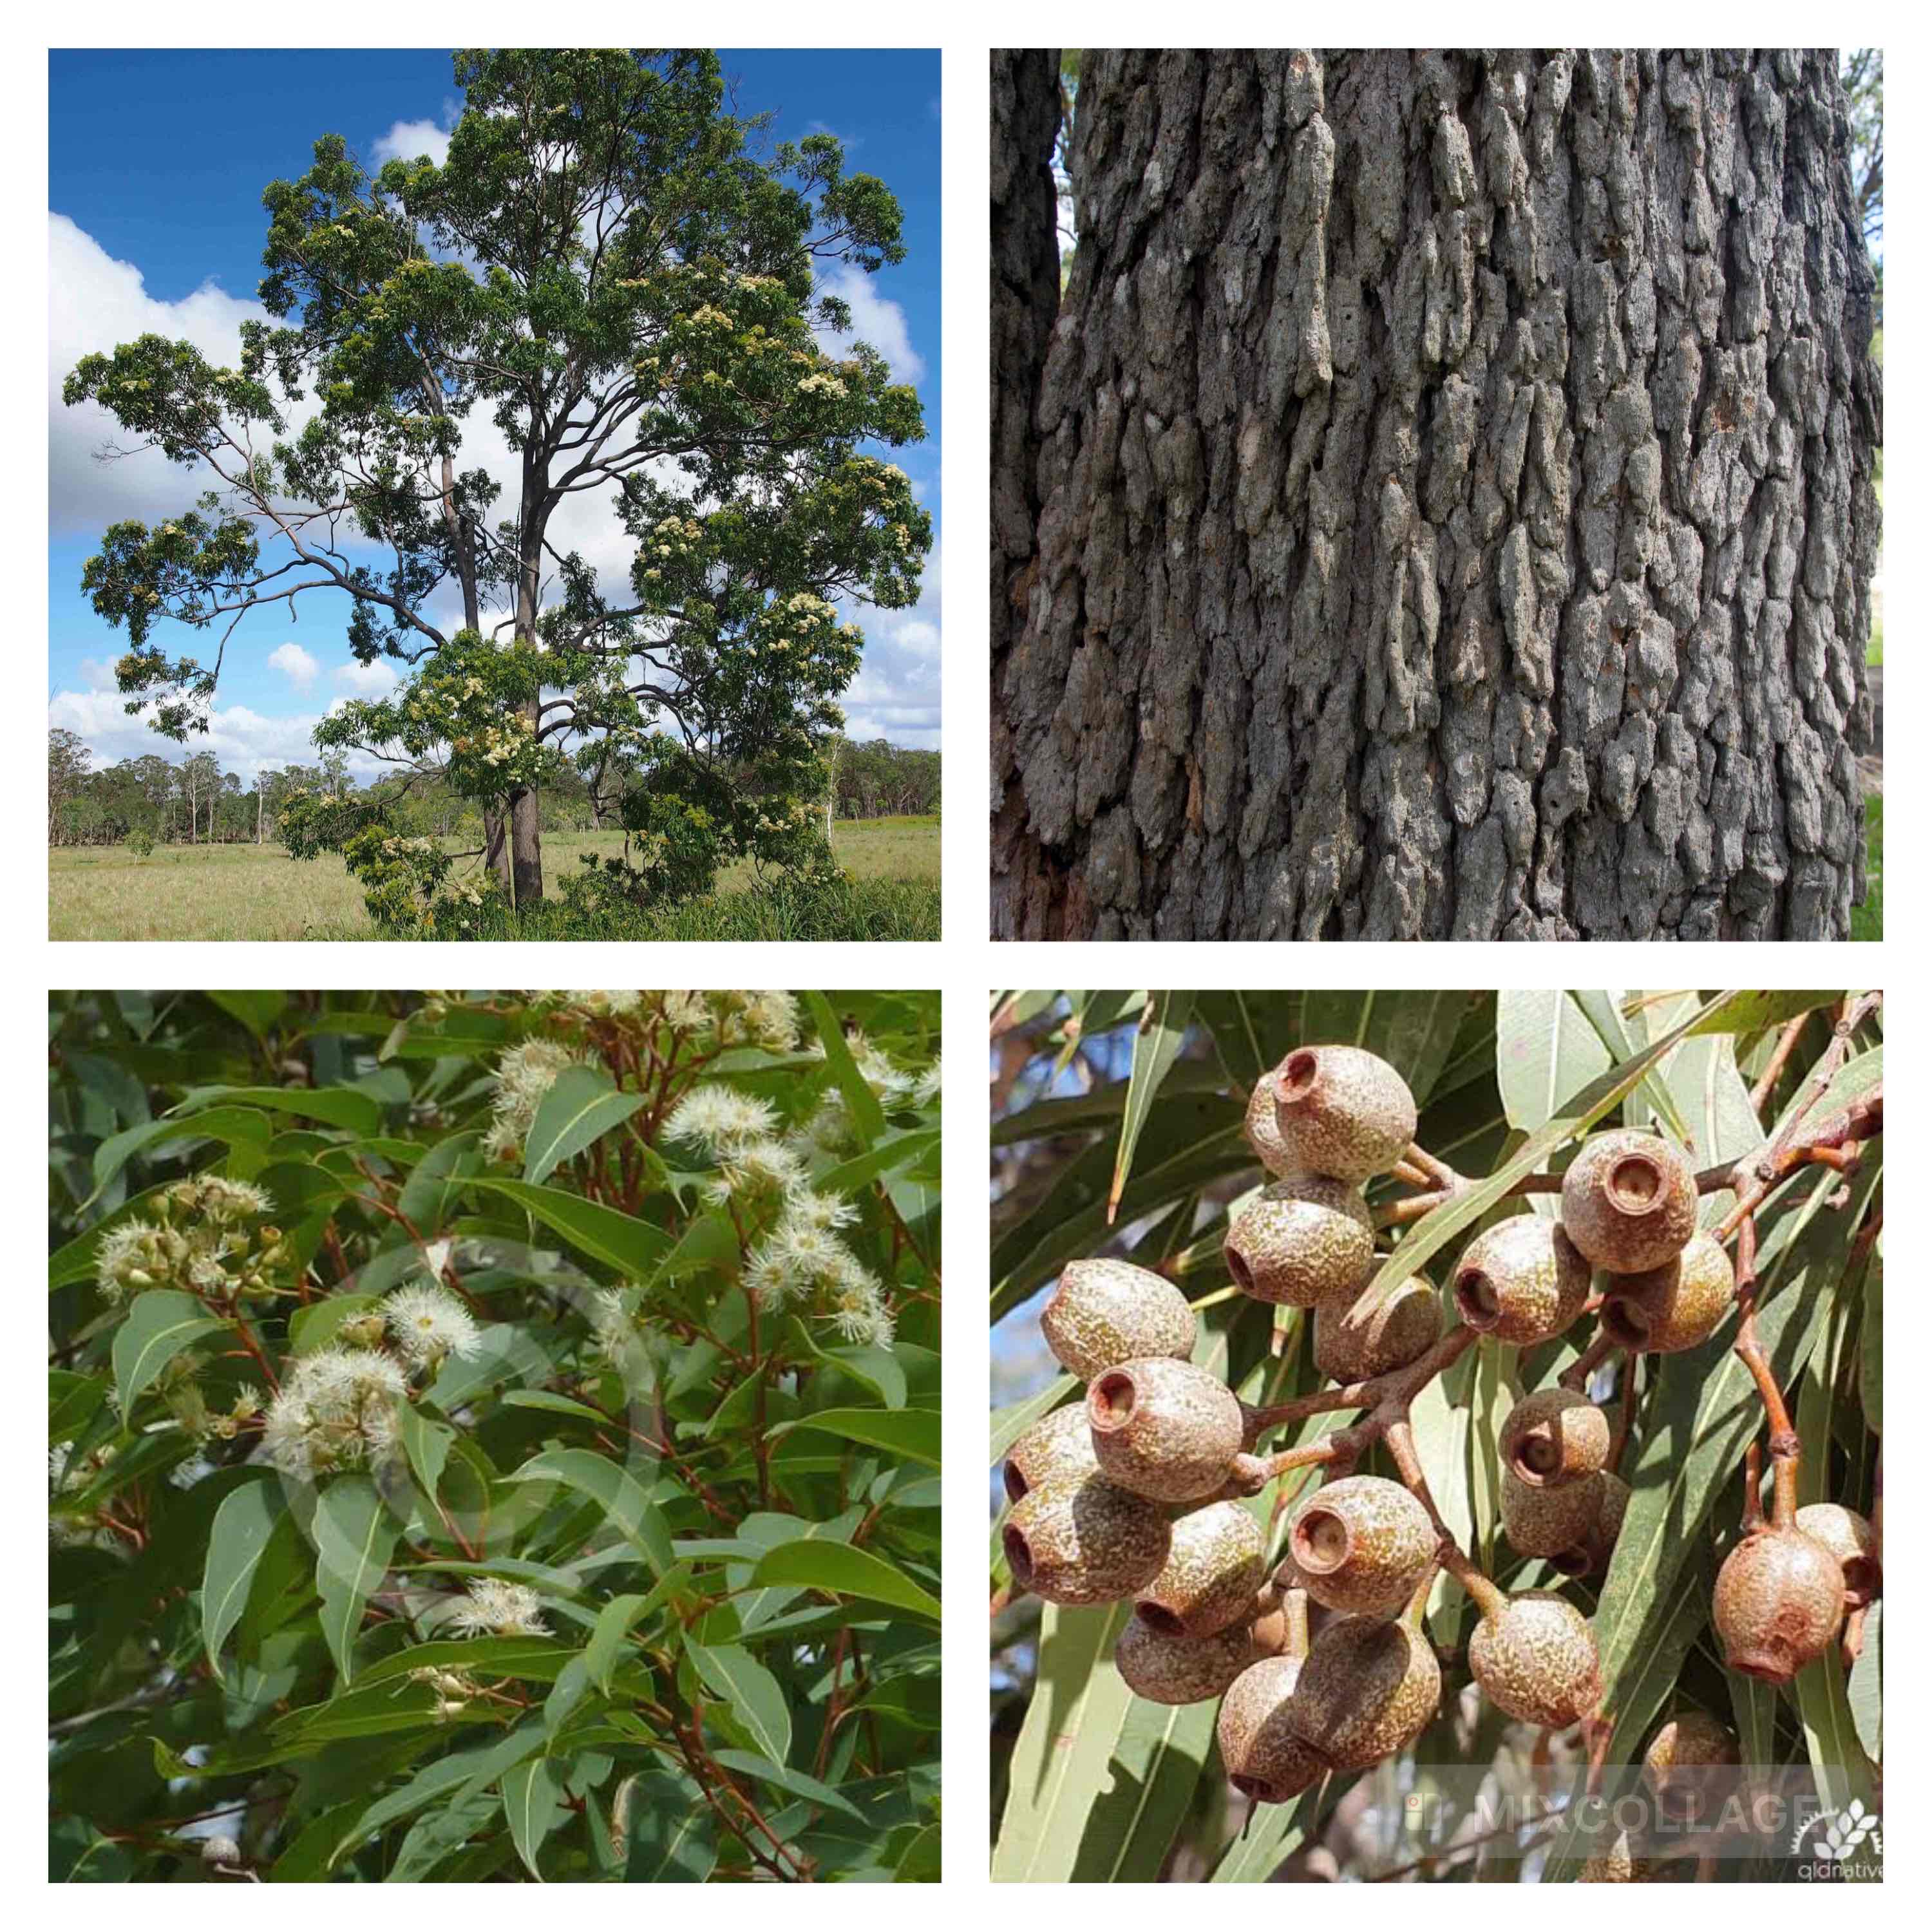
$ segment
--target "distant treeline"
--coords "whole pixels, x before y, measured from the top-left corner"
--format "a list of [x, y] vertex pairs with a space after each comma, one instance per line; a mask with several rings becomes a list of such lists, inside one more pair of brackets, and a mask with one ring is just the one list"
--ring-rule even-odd
[[[138, 831], [159, 843], [275, 843], [280, 806], [292, 786], [354, 792], [362, 788], [346, 775], [346, 761], [333, 754], [316, 765], [262, 770], [245, 786], [238, 772], [224, 770], [215, 753], [203, 750], [172, 761], [153, 753], [97, 767], [92, 752], [78, 733], [59, 728], [49, 731], [48, 842], [53, 845], [117, 844]], [[940, 809], [940, 753], [896, 747], [881, 740], [860, 745], [839, 737], [826, 748], [836, 817], [848, 820], [898, 814], [935, 815]], [[586, 774], [572, 770], [539, 796], [544, 832], [586, 832], [616, 826], [622, 794], [636, 775], [628, 763], [613, 755]], [[400, 829], [412, 836], [481, 837], [481, 815], [475, 801], [456, 797], [434, 775], [419, 778], [390, 814]]]

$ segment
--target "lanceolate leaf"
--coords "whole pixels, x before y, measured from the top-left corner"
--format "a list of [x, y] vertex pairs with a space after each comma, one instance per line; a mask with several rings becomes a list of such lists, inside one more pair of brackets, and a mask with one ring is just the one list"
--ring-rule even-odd
[[1135, 1147], [1166, 1075], [1178, 1058], [1186, 1037], [1194, 1002], [1191, 992], [1151, 992], [1133, 1042], [1132, 1066], [1107, 1204], [1107, 1220], [1112, 1224], [1132, 1164]]
[[286, 1502], [272, 1480], [246, 1482], [225, 1498], [216, 1514], [210, 1534], [202, 1586], [202, 1613], [205, 1652], [218, 1676], [220, 1675], [220, 1653], [223, 1643], [242, 1614], [255, 1572], [277, 1523], [286, 1509]]
[[686, 1636], [685, 1648], [695, 1669], [712, 1694], [728, 1703], [740, 1724], [764, 1755], [782, 1766], [789, 1757], [792, 1733], [790, 1717], [782, 1690], [773, 1674], [742, 1647], [728, 1645], [707, 1646]]
[[798, 1428], [833, 1434], [902, 1455], [936, 1468], [940, 1465], [940, 1415], [936, 1411], [909, 1408], [898, 1410], [840, 1409], [824, 1411], [799, 1418]]
[[365, 1476], [352, 1473], [331, 1478], [316, 1499], [311, 1531], [316, 1548], [315, 1581], [321, 1599], [322, 1633], [345, 1685], [352, 1679], [353, 1644], [369, 1598], [382, 1581], [393, 1551], [399, 1526], [388, 1513], [373, 1483]]
[[841, 1543], [813, 1540], [784, 1544], [761, 1556], [753, 1570], [754, 1584], [786, 1583], [881, 1602], [937, 1622], [940, 1616], [939, 1600], [898, 1568], [867, 1550]]
[[[1304, 995], [1300, 1040], [1307, 1044], [1339, 1043], [1359, 1046], [1389, 1061], [1402, 1074], [1419, 1107], [1426, 1105], [1437, 1085], [1461, 1026], [1476, 996], [1460, 990], [1419, 991], [1382, 989], [1358, 992], [1311, 991]], [[1268, 1064], [1280, 1060], [1288, 1041]]]
[[542, 1880], [537, 1854], [564, 1812], [562, 1782], [556, 1767], [548, 1759], [527, 1759], [504, 1774], [500, 1786], [505, 1813], [519, 1857], [533, 1878]]
[[805, 1000], [833, 1079], [847, 1101], [862, 1150], [868, 1150], [884, 1130], [884, 1118], [880, 1103], [858, 1069], [846, 1042], [843, 1030], [828, 998], [823, 992], [812, 992], [806, 994]]
[[662, 1228], [556, 1188], [530, 1185], [524, 1182], [478, 1177], [466, 1183], [472, 1190], [502, 1197], [520, 1208], [589, 1258], [632, 1277], [643, 1279], [674, 1244]]
[[583, 1450], [553, 1450], [530, 1459], [506, 1480], [515, 1482], [548, 1480], [561, 1484], [592, 1498], [602, 1506], [612, 1525], [634, 1546], [657, 1576], [673, 1568], [675, 1559], [662, 1516], [641, 1484], [631, 1472], [598, 1453]]
[[209, 1316], [202, 1304], [194, 1297], [172, 1289], [146, 1290], [134, 1297], [113, 1341], [112, 1358], [118, 1402], [124, 1417], [129, 1414], [136, 1400], [178, 1354], [196, 1341], [226, 1328], [226, 1322]]
[[565, 1069], [545, 1094], [526, 1142], [524, 1182], [532, 1184], [544, 1181], [556, 1168], [571, 1160], [629, 1118], [646, 1103], [641, 1094], [620, 1092], [603, 1070], [574, 1067]]

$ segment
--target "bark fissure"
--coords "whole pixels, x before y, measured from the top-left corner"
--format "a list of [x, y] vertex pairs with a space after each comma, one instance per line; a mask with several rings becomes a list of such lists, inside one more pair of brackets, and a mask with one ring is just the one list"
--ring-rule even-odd
[[1072, 137], [1080, 242], [1042, 367], [1040, 238], [1052, 248], [1052, 56], [994, 55], [994, 931], [1004, 938], [1842, 938], [1864, 880], [1858, 753], [1870, 731], [1862, 670], [1878, 521], [1870, 482], [1880, 399], [1870, 350], [1872, 280], [1852, 199], [1844, 99], [1829, 52], [1088, 52]]

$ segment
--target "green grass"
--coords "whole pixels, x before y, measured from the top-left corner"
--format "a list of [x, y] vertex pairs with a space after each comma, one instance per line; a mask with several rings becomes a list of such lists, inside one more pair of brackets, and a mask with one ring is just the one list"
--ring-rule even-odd
[[1877, 940], [1882, 938], [1882, 797], [1875, 794], [1865, 800], [1865, 825], [1868, 847], [1868, 894], [1862, 904], [1855, 905], [1852, 911], [1852, 938], [1856, 940]]
[[[357, 886], [338, 856], [298, 862], [276, 846], [159, 847], [147, 860], [136, 860], [122, 847], [50, 848], [50, 937], [55, 940], [269, 940], [378, 939]], [[940, 935], [940, 821], [930, 817], [860, 821], [834, 826], [833, 851], [851, 881], [842, 891], [802, 904], [792, 896], [756, 890], [748, 865], [730, 868], [708, 898], [650, 910], [598, 932], [561, 926], [559, 908], [548, 903], [502, 938], [591, 939], [937, 939]], [[544, 837], [546, 886], [578, 868], [581, 853], [614, 856], [622, 849], [622, 834], [554, 832]]]

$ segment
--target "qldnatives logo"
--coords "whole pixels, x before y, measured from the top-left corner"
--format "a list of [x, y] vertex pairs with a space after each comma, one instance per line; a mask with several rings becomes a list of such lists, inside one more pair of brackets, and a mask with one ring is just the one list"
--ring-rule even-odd
[[1793, 1833], [1792, 1850], [1806, 1856], [1797, 1873], [1801, 1880], [1874, 1880], [1882, 1876], [1882, 1839], [1879, 1817], [1855, 1798], [1841, 1810], [1820, 1813], [1799, 1823]]

